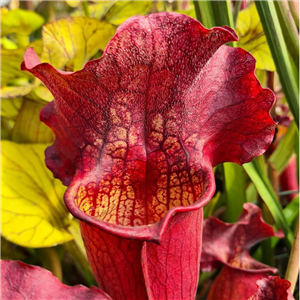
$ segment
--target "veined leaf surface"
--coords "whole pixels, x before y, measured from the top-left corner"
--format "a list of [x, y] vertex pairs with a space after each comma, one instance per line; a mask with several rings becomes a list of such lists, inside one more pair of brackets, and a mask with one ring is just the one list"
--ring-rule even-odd
[[2, 141], [1, 146], [2, 172], [2, 187], [1, 191], [2, 201], [2, 216], [1, 220], [2, 230], [2, 235], [7, 239], [19, 245], [29, 247], [47, 247], [72, 240], [73, 237], [68, 233], [67, 228], [70, 220], [69, 215], [62, 201], [65, 189], [59, 181], [54, 179], [44, 164], [44, 151], [48, 144], [18, 144], [7, 141]]

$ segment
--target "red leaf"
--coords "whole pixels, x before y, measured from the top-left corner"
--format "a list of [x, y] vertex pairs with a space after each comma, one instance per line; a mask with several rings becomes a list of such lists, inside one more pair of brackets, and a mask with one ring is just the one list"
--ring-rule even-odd
[[204, 271], [210, 271], [218, 267], [222, 264], [225, 264], [233, 268], [253, 272], [275, 272], [276, 270], [253, 259], [249, 254], [249, 248], [264, 238], [275, 236], [280, 237], [284, 236], [281, 231], [274, 234], [273, 228], [262, 220], [260, 208], [250, 203], [245, 203], [243, 206], [244, 210], [239, 219], [238, 222], [231, 224], [225, 223], [214, 217], [211, 217], [204, 220], [201, 263], [201, 269]]
[[291, 285], [289, 281], [282, 279], [278, 276], [270, 276], [267, 278], [262, 279], [258, 281], [257, 282], [258, 290], [255, 295], [251, 296], [248, 300], [294, 300], [294, 298], [289, 289]]
[[244, 271], [240, 269], [236, 269], [229, 267], [225, 265], [217, 276], [214, 280], [210, 288], [207, 300], [247, 300], [251, 296], [257, 291], [257, 280], [261, 279], [268, 276], [269, 271], [265, 272], [263, 269], [260, 273], [254, 272]]
[[85, 299], [94, 300], [107, 300], [111, 299], [107, 294], [95, 287], [89, 288], [79, 285], [72, 287], [67, 286], [63, 284], [49, 271], [40, 267], [28, 265], [18, 261], [7, 261], [1, 260], [1, 300], [25, 300], [23, 299], [39, 300], [45, 299], [50, 300], [87, 300]]
[[[55, 100], [44, 108], [40, 117], [56, 133], [56, 142], [46, 151], [46, 164], [68, 187], [65, 197], [66, 206], [74, 216], [95, 227], [107, 232], [112, 241], [96, 242], [93, 231], [83, 230], [91, 263], [103, 260], [102, 256], [93, 260], [96, 250], [106, 244], [114, 243], [112, 234], [118, 237], [161, 243], [161, 248], [151, 245], [143, 245], [143, 260], [147, 286], [155, 283], [155, 272], [159, 272], [159, 266], [153, 264], [155, 256], [164, 258], [167, 250], [173, 253], [179, 241], [171, 237], [171, 227], [176, 227], [177, 214], [181, 213], [189, 226], [197, 212], [191, 212], [201, 209], [211, 198], [215, 189], [212, 166], [224, 161], [233, 161], [241, 164], [264, 152], [272, 141], [275, 125], [268, 113], [275, 99], [271, 90], [262, 89], [254, 74], [255, 59], [244, 50], [221, 45], [238, 38], [229, 27], [216, 27], [210, 30], [205, 29], [199, 22], [184, 15], [173, 13], [160, 13], [142, 17], [133, 17], [119, 27], [115, 36], [108, 45], [102, 58], [87, 63], [83, 70], [73, 73], [67, 73], [56, 70], [48, 64], [40, 64], [31, 48], [27, 50], [22, 69], [27, 70], [42, 80], [54, 95]], [[131, 258], [140, 248], [139, 242], [131, 244], [127, 254]], [[190, 263], [177, 265], [174, 259], [172, 269], [180, 268], [184, 274]], [[190, 232], [191, 236], [180, 242], [183, 248], [195, 238], [195, 234]], [[98, 278], [99, 285], [108, 278], [102, 271]], [[110, 293], [124, 300], [124, 294], [117, 294], [112, 286]], [[193, 248], [194, 253], [189, 253], [197, 259], [200, 249]], [[199, 266], [194, 266], [190, 274], [196, 274]], [[180, 274], [173, 282], [179, 284]], [[193, 293], [194, 287], [186, 295]], [[135, 266], [131, 267], [135, 270], [140, 270]], [[99, 273], [94, 265], [94, 272]]]
[[268, 112], [275, 99], [272, 91], [261, 88], [253, 72], [255, 61], [250, 54], [241, 49], [219, 46], [237, 38], [231, 29], [217, 27], [211, 30], [204, 29], [200, 23], [184, 15], [173, 13], [161, 13], [142, 17], [133, 17], [119, 27], [118, 32], [108, 45], [102, 58], [87, 63], [83, 70], [73, 73], [58, 72], [48, 64], [40, 64], [32, 49], [27, 50], [22, 68], [29, 71], [42, 80], [55, 96], [55, 100], [42, 111], [41, 117], [56, 133], [56, 142], [47, 152], [47, 164], [60, 179], [69, 184], [75, 171], [76, 173], [66, 195], [66, 204], [75, 216], [112, 233], [120, 233], [120, 225], [128, 227], [121, 233], [125, 236], [160, 241], [161, 230], [146, 225], [156, 223], [166, 215], [165, 223], [180, 206], [189, 206], [191, 210], [202, 207], [210, 198], [203, 195], [210, 179], [213, 165], [225, 161], [247, 162], [265, 151], [273, 137], [275, 125]]
[[246, 300], [257, 291], [256, 280], [267, 277], [270, 272], [275, 273], [277, 270], [253, 259], [249, 254], [249, 248], [259, 241], [268, 237], [275, 236], [282, 237], [282, 232], [275, 233], [272, 227], [264, 222], [261, 217], [261, 212], [258, 207], [250, 203], [246, 203], [242, 214], [237, 222], [233, 224], [224, 223], [215, 217], [208, 218], [204, 220], [201, 263], [201, 269], [205, 271], [210, 271], [218, 267], [222, 264], [226, 264], [225, 265], [215, 279], [210, 289], [207, 300]]

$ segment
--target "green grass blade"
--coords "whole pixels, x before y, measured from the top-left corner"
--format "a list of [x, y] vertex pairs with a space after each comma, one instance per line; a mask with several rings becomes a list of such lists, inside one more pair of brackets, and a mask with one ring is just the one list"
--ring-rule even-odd
[[195, 0], [193, 2], [193, 3], [196, 16], [196, 19], [201, 22], [202, 22], [201, 17], [200, 9], [199, 5], [199, 1]]
[[284, 170], [293, 154], [295, 150], [295, 146], [296, 140], [298, 137], [298, 130], [296, 124], [292, 122], [288, 130], [282, 139], [274, 152], [273, 152], [268, 161], [274, 169], [280, 173]]
[[296, 1], [287, 1], [288, 3], [289, 8], [293, 19], [294, 19], [294, 22], [298, 30], [299, 30], [299, 11], [298, 6], [299, 8], [298, 4], [299, 5]]
[[241, 7], [242, 1], [240, 0], [239, 1], [235, 1], [234, 11], [233, 16], [233, 20], [234, 26], [235, 26], [239, 12]]
[[[195, 4], [195, 2], [198, 2], [199, 11], [201, 16], [201, 18], [200, 20], [205, 27], [207, 28], [211, 28], [215, 26], [216, 26], [216, 21], [215, 23], [214, 15], [212, 7], [212, 3], [211, 1], [194, 1], [194, 6]], [[197, 14], [197, 11], [196, 12]]]
[[218, 26], [222, 26], [226, 25], [232, 28], [234, 28], [233, 15], [232, 16], [231, 5], [231, 1], [225, 0], [227, 1], [211, 1], [211, 4], [215, 19], [215, 25]]
[[274, 1], [254, 1], [257, 8], [271, 52], [273, 57], [283, 90], [287, 99], [290, 109], [294, 117], [295, 121], [298, 126], [299, 122], [299, 103], [298, 99], [299, 91], [299, 87], [297, 79], [293, 75], [293, 68], [291, 62], [289, 58], [289, 54], [285, 42], [277, 13], [275, 8]]
[[288, 224], [292, 224], [296, 219], [299, 213], [299, 195], [298, 195], [283, 209], [283, 213], [285, 217]]
[[249, 163], [242, 165], [254, 184], [259, 194], [267, 206], [274, 220], [277, 227], [282, 229], [285, 235], [284, 239], [290, 250], [293, 242], [293, 235], [287, 223], [276, 195], [269, 180], [264, 171], [259, 161], [255, 158]]
[[[299, 214], [299, 195], [298, 195], [283, 209], [283, 213], [287, 223], [290, 227], [295, 221], [298, 218]], [[275, 237], [271, 239], [271, 247], [274, 248], [280, 240], [280, 239]]]
[[284, 1], [274, 1], [274, 3], [280, 23], [280, 24], [287, 47], [288, 50], [293, 60], [294, 64], [297, 68], [298, 73], [299, 71], [299, 38], [296, 26], [289, 12], [288, 7], [288, 3]]
[[246, 195], [245, 176], [244, 171], [242, 167], [234, 163], [223, 163], [224, 171], [225, 183], [226, 203], [225, 220], [232, 223], [236, 222], [243, 210], [243, 205], [246, 201]]

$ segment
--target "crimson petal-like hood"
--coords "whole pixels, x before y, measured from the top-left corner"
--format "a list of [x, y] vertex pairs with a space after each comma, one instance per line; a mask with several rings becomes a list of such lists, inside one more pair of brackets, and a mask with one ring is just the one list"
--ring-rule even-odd
[[261, 87], [254, 74], [255, 60], [250, 54], [239, 48], [230, 48], [222, 45], [237, 38], [234, 32], [227, 27], [206, 29], [197, 21], [184, 15], [173, 13], [161, 13], [142, 17], [133, 17], [120, 26], [115, 36], [108, 45], [102, 58], [87, 63], [83, 70], [71, 74], [56, 70], [48, 64], [41, 64], [32, 49], [27, 50], [22, 67], [41, 79], [56, 98], [42, 110], [41, 119], [52, 128], [56, 135], [56, 142], [46, 151], [46, 163], [56, 176], [69, 186], [65, 199], [70, 212], [76, 217], [109, 232], [127, 237], [159, 241], [162, 233], [173, 214], [179, 211], [195, 210], [208, 202], [213, 194], [214, 187], [212, 167], [220, 162], [231, 161], [241, 164], [247, 162], [267, 149], [273, 137], [275, 125], [268, 112], [274, 101], [274, 93]]
[[213, 166], [226, 161], [242, 164], [263, 153], [268, 147], [273, 139], [275, 124], [268, 113], [274, 102], [274, 95], [270, 90], [262, 88], [254, 74], [255, 60], [250, 54], [240, 48], [231, 48], [223, 45], [238, 38], [233, 30], [227, 27], [218, 27], [208, 30], [197, 21], [185, 15], [174, 13], [159, 13], [143, 17], [139, 16], [131, 18], [121, 25], [100, 59], [88, 62], [82, 70], [72, 73], [63, 72], [40, 62], [32, 49], [27, 50], [22, 67], [43, 81], [56, 98], [41, 111], [41, 120], [51, 127], [56, 136], [56, 142], [46, 150], [46, 164], [65, 185], [69, 186], [65, 195], [65, 202], [70, 212], [81, 221], [81, 230], [89, 259], [100, 287], [114, 299], [193, 299], [196, 291], [201, 249], [202, 219], [202, 207], [212, 198], [215, 188]]

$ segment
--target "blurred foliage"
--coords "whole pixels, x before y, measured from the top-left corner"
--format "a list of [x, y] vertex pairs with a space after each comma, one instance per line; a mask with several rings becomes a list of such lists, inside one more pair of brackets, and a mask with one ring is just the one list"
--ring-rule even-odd
[[248, 51], [255, 57], [256, 61], [256, 68], [269, 71], [276, 71], [275, 67], [270, 51], [266, 38], [264, 34], [263, 30], [256, 7], [253, 3], [247, 8], [239, 13], [236, 24], [236, 31], [239, 38], [238, 46]]
[[[271, 113], [281, 126], [272, 145], [266, 154], [244, 167], [231, 164], [220, 165], [215, 170], [217, 189], [214, 197], [204, 209], [205, 217], [216, 216], [228, 222], [234, 222], [240, 213], [244, 202], [252, 202], [262, 207], [271, 225], [282, 227], [286, 234], [285, 244], [275, 238], [267, 246], [263, 244], [255, 245], [255, 258], [265, 262], [267, 257], [275, 258], [275, 266], [280, 266], [280, 274], [283, 278], [299, 211], [299, 196], [288, 203], [284, 196], [290, 192], [282, 190], [279, 179], [281, 173], [289, 163], [292, 156], [296, 154], [298, 161], [299, 134], [290, 111], [276, 71], [275, 65], [256, 5], [247, 3], [245, 9], [226, 1], [226, 11], [217, 10], [217, 6], [205, 1], [200, 4], [196, 1], [21, 1], [13, 0], [1, 8], [1, 108], [2, 208], [2, 236], [1, 241], [2, 259], [19, 259], [25, 262], [40, 265], [49, 269], [66, 283], [71, 285], [81, 283], [89, 286], [95, 282], [87, 261], [77, 221], [67, 212], [63, 202], [64, 187], [59, 180], [54, 179], [44, 163], [44, 151], [54, 140], [54, 136], [50, 129], [39, 120], [39, 112], [53, 97], [41, 82], [27, 72], [22, 72], [20, 68], [25, 50], [32, 46], [42, 62], [49, 62], [55, 67], [64, 71], [78, 71], [90, 60], [101, 57], [108, 42], [114, 34], [118, 26], [132, 16], [141, 15], [162, 11], [175, 11], [186, 14], [212, 26], [233, 21], [231, 14], [237, 15], [235, 29], [239, 37], [237, 45], [252, 53], [257, 61], [256, 74], [263, 86], [272, 89], [276, 96], [276, 104]], [[198, 299], [205, 299], [205, 294], [215, 276], [215, 272], [201, 275]], [[299, 14], [293, 5], [289, 5], [292, 14], [280, 16], [288, 19], [298, 29]], [[298, 57], [294, 46], [293, 51], [286, 57]], [[296, 71], [290, 76], [299, 76]]]

